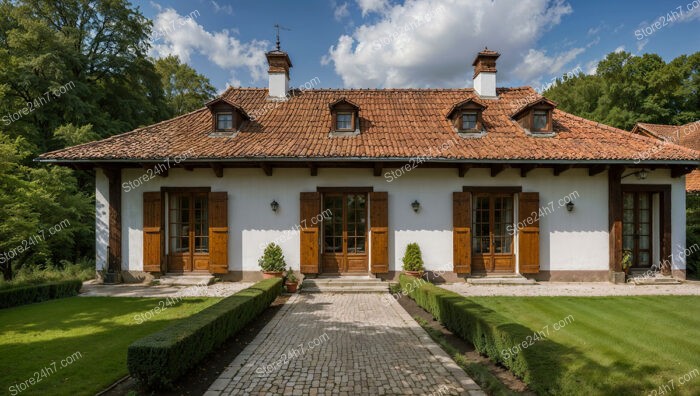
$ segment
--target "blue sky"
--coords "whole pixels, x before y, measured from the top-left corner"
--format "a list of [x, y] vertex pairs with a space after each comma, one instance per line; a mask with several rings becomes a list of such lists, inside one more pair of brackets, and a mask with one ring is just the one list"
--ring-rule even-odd
[[174, 53], [210, 79], [219, 91], [229, 86], [267, 86], [264, 52], [274, 48], [275, 35], [273, 25], [278, 23], [292, 30], [282, 32], [282, 48], [289, 53], [294, 66], [291, 72], [292, 85], [297, 86], [318, 77], [320, 87], [352, 87], [371, 88], [394, 87], [471, 87], [472, 70], [471, 63], [477, 51], [485, 46], [502, 53], [498, 66], [498, 86], [541, 85], [564, 73], [593, 72], [596, 62], [612, 51], [625, 50], [634, 54], [657, 53], [668, 61], [682, 54], [689, 54], [700, 50], [700, 0], [656, 1], [468, 0], [308, 0], [300, 1], [278, 0], [240, 1], [206, 0], [146, 1], [133, 2], [156, 24], [151, 55], [159, 57]]

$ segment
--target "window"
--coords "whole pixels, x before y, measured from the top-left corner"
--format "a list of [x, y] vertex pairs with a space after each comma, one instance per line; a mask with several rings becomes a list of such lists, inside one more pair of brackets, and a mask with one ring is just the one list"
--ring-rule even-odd
[[535, 110], [533, 116], [533, 126], [532, 131], [546, 131], [548, 126], [548, 112], [544, 110]]
[[461, 130], [476, 130], [477, 126], [477, 113], [473, 112], [470, 112], [466, 113], [462, 113], [461, 126]]
[[352, 130], [353, 128], [352, 124], [353, 118], [353, 114], [351, 113], [338, 113], [336, 117], [336, 130]]
[[217, 113], [217, 117], [216, 128], [219, 131], [224, 131], [233, 129], [233, 114], [231, 113]]

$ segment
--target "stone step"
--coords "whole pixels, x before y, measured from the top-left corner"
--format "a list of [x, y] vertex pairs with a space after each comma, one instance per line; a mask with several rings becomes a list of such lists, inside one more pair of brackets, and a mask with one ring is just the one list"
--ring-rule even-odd
[[636, 285], [669, 285], [682, 284], [682, 282], [676, 279], [668, 277], [660, 278], [650, 278], [640, 277], [634, 278], [630, 278], [629, 283], [632, 283]]
[[475, 285], [510, 285], [514, 286], [523, 285], [532, 285], [537, 284], [535, 280], [526, 278], [522, 276], [513, 276], [509, 275], [505, 277], [488, 276], [482, 277], [470, 277], [466, 279], [467, 283]]
[[366, 293], [385, 293], [389, 291], [389, 284], [378, 278], [370, 277], [366, 276], [320, 276], [316, 278], [305, 278], [302, 284], [301, 291], [309, 293]]
[[301, 292], [304, 293], [388, 293], [389, 289], [388, 284], [377, 286], [330, 286], [314, 286], [302, 285]]
[[160, 285], [175, 286], [186, 286], [209, 285], [213, 284], [215, 280], [215, 277], [211, 275], [187, 275], [171, 274], [167, 274], [157, 279]]

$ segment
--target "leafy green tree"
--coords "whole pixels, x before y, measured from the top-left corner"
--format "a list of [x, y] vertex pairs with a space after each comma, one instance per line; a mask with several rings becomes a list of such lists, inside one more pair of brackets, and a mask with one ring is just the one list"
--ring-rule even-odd
[[165, 94], [165, 98], [171, 111], [172, 115], [181, 115], [195, 110], [201, 108], [203, 104], [215, 96], [216, 91], [207, 77], [197, 73], [195, 69], [186, 64], [182, 63], [178, 57], [174, 55], [170, 55], [164, 58], [161, 58], [155, 61], [155, 67], [158, 74], [160, 75]]
[[690, 55], [683, 55], [667, 63], [657, 54], [646, 54], [635, 56], [627, 52], [613, 52], [599, 63], [595, 75], [581, 75], [568, 79], [559, 81], [543, 93], [547, 97], [557, 102], [562, 110], [620, 128], [630, 130], [636, 122], [643, 122], [680, 125], [700, 118], [700, 52]]

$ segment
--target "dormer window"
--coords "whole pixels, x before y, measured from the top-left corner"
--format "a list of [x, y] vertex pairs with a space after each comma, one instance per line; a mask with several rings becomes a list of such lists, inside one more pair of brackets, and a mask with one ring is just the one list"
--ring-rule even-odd
[[217, 113], [216, 118], [216, 131], [229, 131], [233, 129], [233, 113]]
[[330, 130], [331, 136], [335, 135], [340, 136], [359, 134], [360, 130], [359, 113], [360, 109], [358, 105], [345, 98], [341, 98], [328, 105], [331, 113], [331, 123]]
[[477, 124], [478, 116], [477, 112], [463, 112], [462, 115], [462, 124], [460, 129], [464, 131], [473, 131], [477, 129]]
[[338, 113], [336, 117], [336, 131], [349, 131], [353, 130], [352, 126], [353, 126], [353, 113]]
[[535, 136], [550, 136], [554, 133], [552, 117], [552, 113], [557, 104], [547, 99], [541, 96], [541, 98], [522, 107], [513, 115], [513, 119], [517, 121], [523, 129]]
[[482, 136], [485, 132], [482, 114], [486, 107], [485, 105], [475, 99], [468, 99], [454, 105], [447, 113], [447, 117], [451, 122], [455, 130], [463, 136], [476, 137]]
[[223, 135], [230, 136], [238, 131], [245, 121], [249, 121], [250, 118], [246, 112], [239, 106], [225, 98], [218, 98], [206, 104], [211, 113], [212, 119], [212, 134], [217, 135]]

